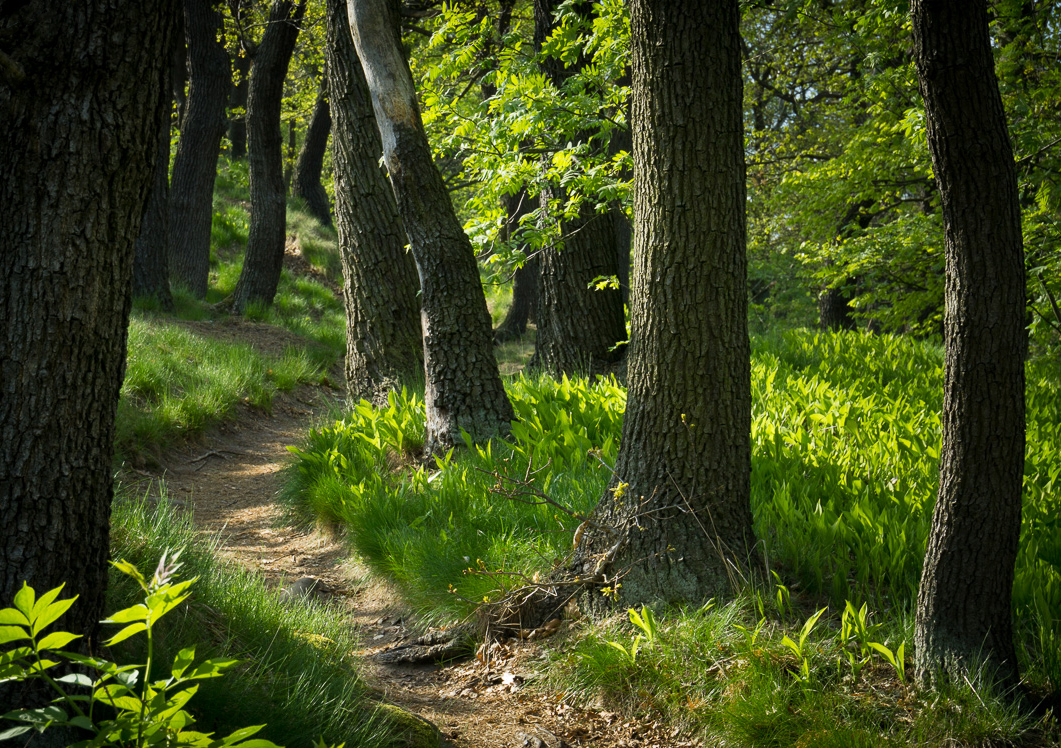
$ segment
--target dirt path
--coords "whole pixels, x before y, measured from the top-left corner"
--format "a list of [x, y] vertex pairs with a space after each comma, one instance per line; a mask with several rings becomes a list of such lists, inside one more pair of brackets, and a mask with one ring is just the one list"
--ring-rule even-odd
[[326, 388], [305, 388], [276, 398], [270, 414], [248, 408], [195, 443], [178, 447], [161, 456], [159, 475], [164, 478], [170, 498], [193, 508], [194, 523], [207, 535], [220, 537], [220, 552], [238, 564], [261, 573], [270, 585], [278, 587], [307, 576], [321, 580], [329, 591], [328, 598], [344, 607], [352, 625], [361, 635], [365, 679], [389, 701], [432, 721], [440, 730], [447, 745], [468, 748], [546, 748], [589, 746], [659, 748], [691, 744], [664, 740], [650, 726], [629, 722], [606, 710], [584, 710], [569, 706], [559, 695], [539, 693], [527, 687], [533, 676], [527, 664], [539, 651], [528, 643], [499, 648], [490, 668], [475, 660], [448, 666], [386, 665], [372, 656], [413, 636], [413, 619], [396, 594], [384, 584], [373, 580], [339, 540], [317, 531], [301, 529], [284, 522], [276, 497], [282, 486], [282, 471], [292, 457], [286, 447], [298, 444], [306, 430], [319, 420], [340, 393]]

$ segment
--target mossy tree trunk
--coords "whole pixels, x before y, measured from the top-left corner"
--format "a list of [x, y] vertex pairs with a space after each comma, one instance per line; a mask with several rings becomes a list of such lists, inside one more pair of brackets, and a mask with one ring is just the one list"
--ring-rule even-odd
[[251, 77], [247, 111], [251, 210], [248, 242], [241, 273], [231, 299], [233, 311], [241, 315], [249, 303], [272, 304], [280, 279], [286, 240], [286, 191], [284, 182], [281, 123], [281, 113], [284, 83], [305, 10], [305, 0], [273, 0], [266, 30], [256, 51]]
[[388, 392], [423, 375], [423, 355], [418, 294], [419, 284], [415, 262], [405, 248], [407, 240], [399, 217], [392, 189], [379, 165], [382, 147], [367, 83], [351, 37], [345, 0], [327, 0], [327, 66], [334, 130], [332, 139], [337, 229], [343, 273], [347, 328], [346, 381], [351, 401], [365, 398], [377, 404], [385, 403]]
[[915, 635], [916, 677], [923, 683], [975, 674], [979, 664], [987, 664], [986, 675], [1006, 685], [1017, 684], [1018, 674], [1012, 627], [1011, 594], [1020, 530], [1025, 437], [1024, 364], [1026, 350], [1024, 261], [1015, 166], [995, 75], [985, 0], [915, 0], [912, 7], [916, 69], [925, 105], [928, 143], [943, 210], [946, 269], [943, 433], [939, 485], [918, 598]]
[[187, 108], [180, 125], [180, 138], [174, 159], [169, 208], [169, 265], [174, 281], [185, 287], [197, 298], [205, 298], [208, 286], [213, 194], [221, 139], [225, 128], [225, 107], [231, 81], [228, 56], [218, 36], [223, 26], [221, 13], [212, 0], [184, 0], [184, 13], [190, 76]]
[[[575, 553], [574, 575], [597, 581], [597, 588], [583, 598], [592, 611], [652, 602], [694, 602], [732, 594], [734, 579], [756, 563], [750, 506], [750, 349], [747, 328], [744, 153], [738, 3], [734, 0], [699, 1], [632, 0], [631, 9], [633, 68], [632, 107], [636, 217], [631, 348], [628, 361], [628, 399], [614, 481], [590, 517]], [[615, 596], [600, 595], [600, 586], [612, 587]]]
[[434, 164], [418, 108], [412, 78], [402, 50], [397, 21], [398, 4], [386, 0], [351, 0], [348, 5], [353, 37], [364, 68], [383, 145], [384, 158], [420, 279], [426, 380], [425, 397], [427, 421], [425, 448], [429, 454], [461, 443], [462, 429], [478, 440], [508, 431], [514, 413], [502, 383], [493, 350], [491, 322], [472, 247], [455, 213], [440, 173]]
[[[88, 636], [86, 647], [96, 646], [107, 580], [115, 413], [124, 371], [134, 246], [157, 158], [162, 110], [168, 100], [166, 65], [180, 6], [175, 0], [81, 0], [73, 4], [30, 0], [0, 11], [0, 45], [13, 66], [0, 75], [0, 116], [5, 136], [0, 142], [0, 233], [4, 238], [6, 271], [0, 287], [0, 602], [7, 607], [25, 580], [40, 593], [66, 583], [65, 596], [80, 595], [63, 620], [62, 628]], [[0, 713], [10, 709], [17, 695], [0, 689]]]

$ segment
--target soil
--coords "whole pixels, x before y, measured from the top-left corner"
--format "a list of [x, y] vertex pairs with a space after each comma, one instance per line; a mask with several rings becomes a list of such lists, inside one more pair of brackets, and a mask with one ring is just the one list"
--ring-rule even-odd
[[[305, 434], [342, 396], [342, 392], [320, 385], [277, 396], [269, 413], [246, 406], [236, 416], [195, 441], [175, 446], [159, 457], [157, 469], [139, 476], [163, 479], [170, 499], [191, 508], [195, 525], [209, 538], [217, 538], [221, 555], [262, 575], [270, 586], [281, 588], [306, 576], [321, 581], [329, 604], [342, 605], [361, 640], [365, 680], [388, 701], [423, 717], [438, 726], [446, 745], [467, 748], [546, 748], [596, 746], [611, 748], [664, 748], [695, 745], [655, 724], [632, 720], [605, 708], [580, 708], [561, 695], [535, 688], [532, 662], [540, 653], [538, 642], [493, 644], [487, 663], [476, 658], [445, 665], [384, 664], [372, 656], [413, 639], [422, 629], [397, 593], [383, 581], [370, 576], [353, 552], [328, 530], [302, 528], [287, 520], [277, 500], [291, 456], [286, 447], [299, 444]], [[237, 338], [274, 355], [290, 343], [287, 333], [267, 325], [236, 321], [224, 324], [196, 324], [197, 332]], [[550, 641], [562, 647], [562, 635]], [[343, 381], [340, 372], [331, 381]]]

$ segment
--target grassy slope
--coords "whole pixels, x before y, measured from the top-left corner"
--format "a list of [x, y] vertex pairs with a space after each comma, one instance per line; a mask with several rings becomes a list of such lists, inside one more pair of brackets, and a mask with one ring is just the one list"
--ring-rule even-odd
[[289, 390], [302, 383], [322, 380], [345, 351], [345, 319], [341, 301], [334, 290], [341, 277], [334, 230], [323, 227], [295, 206], [288, 208], [288, 232], [297, 237], [306, 273], [297, 275], [285, 268], [273, 307], [254, 307], [244, 318], [283, 329], [290, 343], [281, 351], [263, 352], [238, 339], [241, 322], [215, 310], [213, 306], [231, 293], [238, 278], [248, 233], [246, 165], [222, 163], [215, 193], [215, 210], [212, 227], [211, 284], [205, 303], [191, 297], [181, 289], [175, 289], [175, 314], [167, 315], [151, 304], [137, 303], [131, 316], [127, 372], [118, 413], [116, 447], [118, 461], [143, 462], [176, 438], [192, 436], [227, 417], [240, 402], [268, 410], [275, 393]]

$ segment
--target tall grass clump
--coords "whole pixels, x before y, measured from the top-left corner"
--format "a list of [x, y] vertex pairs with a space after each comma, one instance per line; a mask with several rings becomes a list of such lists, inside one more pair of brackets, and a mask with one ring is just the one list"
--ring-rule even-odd
[[[309, 601], [286, 605], [275, 592], [266, 589], [260, 577], [218, 560], [187, 521], [164, 500], [149, 504], [120, 491], [121, 499], [114, 504], [111, 556], [128, 560], [141, 568], [153, 568], [164, 551], [182, 550], [183, 578], [198, 577], [192, 599], [161, 622], [156, 630], [154, 658], [169, 662], [182, 648], [195, 645], [197, 658], [232, 657], [241, 661], [222, 679], [203, 681], [194, 706], [200, 730], [224, 734], [249, 724], [268, 724], [258, 736], [285, 746], [312, 746], [319, 737], [327, 744], [380, 748], [391, 744], [386, 719], [380, 718], [350, 654], [358, 645], [340, 611]], [[139, 588], [128, 578], [115, 572], [110, 579], [108, 609], [121, 609], [138, 601]], [[143, 643], [134, 637], [125, 646], [132, 649], [119, 651], [120, 661], [142, 661], [145, 653], [134, 650]]]

